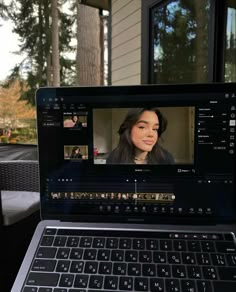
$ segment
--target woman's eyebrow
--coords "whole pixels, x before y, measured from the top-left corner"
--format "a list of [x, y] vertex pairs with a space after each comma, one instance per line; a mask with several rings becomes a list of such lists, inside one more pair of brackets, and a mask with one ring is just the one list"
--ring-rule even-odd
[[[140, 120], [136, 122], [138, 123], [136, 124], [142, 123], [149, 124], [149, 122], [145, 120]], [[159, 123], [156, 123], [153, 125], [158, 126], [159, 126]]]

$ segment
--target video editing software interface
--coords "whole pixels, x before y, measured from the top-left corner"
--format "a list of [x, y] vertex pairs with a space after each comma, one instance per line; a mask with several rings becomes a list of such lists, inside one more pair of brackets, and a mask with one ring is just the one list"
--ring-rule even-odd
[[[235, 139], [236, 121], [235, 92], [174, 92], [143, 92], [137, 88], [136, 94], [127, 93], [123, 90], [117, 94], [109, 91], [97, 94], [95, 90], [91, 93], [74, 89], [69, 92], [52, 90], [44, 96], [38, 91], [37, 106], [37, 113], [41, 187], [43, 207], [46, 213], [56, 215], [69, 213], [75, 217], [85, 215], [109, 215], [121, 218], [124, 213], [130, 222], [143, 221], [145, 217], [156, 218], [190, 216], [194, 218], [224, 218], [230, 221], [235, 215], [235, 188]], [[131, 145], [133, 159], [127, 160], [121, 159], [122, 154], [116, 159], [109, 158], [116, 148], [125, 153], [127, 144]], [[155, 143], [159, 148], [163, 159], [150, 159]], [[136, 159], [136, 153], [146, 154], [146, 160]]]

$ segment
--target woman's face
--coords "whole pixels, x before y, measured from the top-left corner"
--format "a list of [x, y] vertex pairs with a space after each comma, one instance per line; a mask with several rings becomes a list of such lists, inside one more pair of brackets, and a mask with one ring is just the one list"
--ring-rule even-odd
[[150, 152], [156, 143], [158, 139], [158, 135], [159, 121], [158, 117], [155, 112], [151, 111], [144, 111], [139, 118], [131, 130], [131, 139], [136, 148], [142, 151], [146, 152]]
[[77, 122], [78, 118], [77, 116], [73, 116], [72, 119], [74, 122]]

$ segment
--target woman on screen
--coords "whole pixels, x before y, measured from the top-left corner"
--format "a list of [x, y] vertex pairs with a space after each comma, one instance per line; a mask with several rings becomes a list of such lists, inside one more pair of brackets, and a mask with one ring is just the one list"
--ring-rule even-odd
[[160, 146], [158, 142], [162, 134], [166, 129], [167, 125], [167, 121], [160, 111], [155, 108], [136, 108], [130, 110], [121, 125], [118, 132], [120, 136], [118, 146], [111, 152], [106, 161], [107, 164], [174, 164], [175, 162], [173, 157], [167, 150]]
[[73, 147], [72, 152], [70, 158], [73, 159], [79, 159], [83, 157], [80, 151], [80, 148], [78, 146], [74, 146], [76, 147]]

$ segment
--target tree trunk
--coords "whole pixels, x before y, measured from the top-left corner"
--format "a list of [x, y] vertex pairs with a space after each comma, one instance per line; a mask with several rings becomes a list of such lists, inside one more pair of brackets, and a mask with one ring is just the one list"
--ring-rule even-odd
[[76, 63], [77, 79], [76, 81], [77, 85], [101, 85], [101, 75], [100, 71], [101, 67], [100, 48], [100, 20], [99, 13], [98, 9], [86, 6], [78, 3], [77, 6], [77, 50]]
[[53, 86], [60, 86], [60, 73], [59, 54], [59, 39], [58, 24], [59, 26], [58, 19], [58, 13], [57, 0], [52, 0], [52, 55], [53, 75]]

